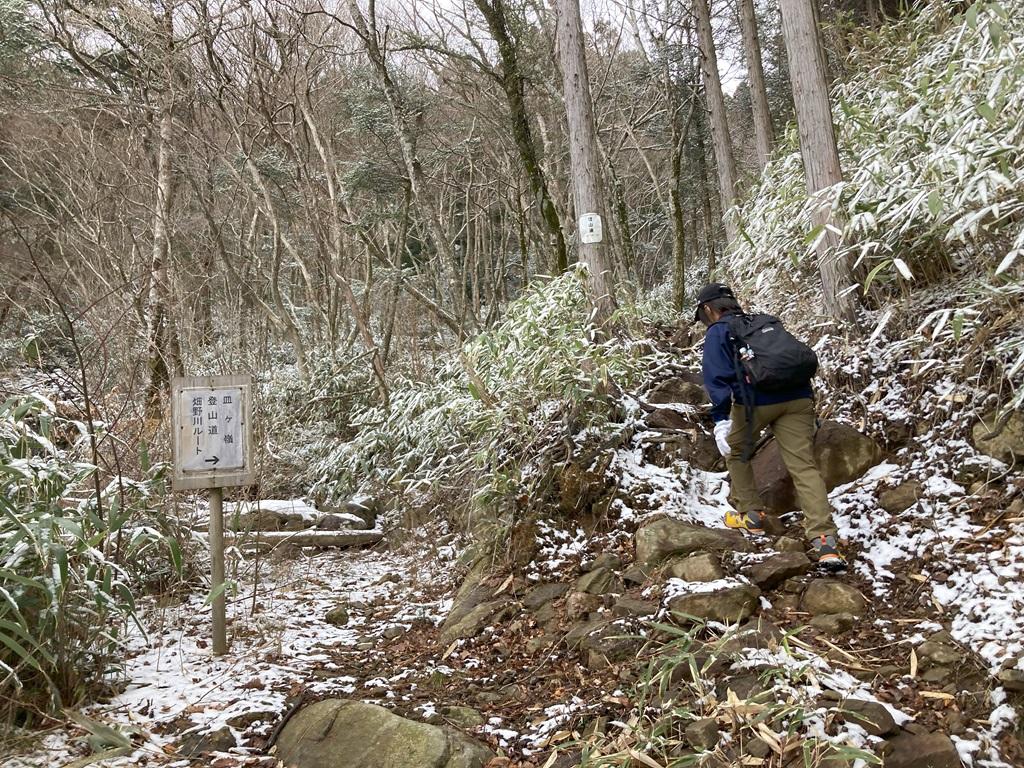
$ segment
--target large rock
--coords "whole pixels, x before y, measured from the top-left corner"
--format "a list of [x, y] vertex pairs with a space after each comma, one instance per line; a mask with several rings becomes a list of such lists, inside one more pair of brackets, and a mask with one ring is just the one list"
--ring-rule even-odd
[[683, 555], [705, 550], [720, 551], [724, 550], [741, 551], [749, 551], [753, 548], [738, 531], [726, 529], [713, 529], [698, 525], [686, 523], [672, 518], [661, 518], [644, 526], [637, 531], [635, 538], [637, 562], [648, 565], [659, 562], [672, 555]]
[[486, 626], [499, 621], [512, 610], [510, 600], [506, 598], [501, 598], [479, 604], [453, 621], [451, 617], [444, 623], [440, 637], [440, 642], [446, 645], [456, 640], [475, 636]]
[[709, 402], [705, 391], [699, 380], [701, 378], [698, 372], [687, 378], [675, 378], [664, 381], [657, 385], [645, 398], [650, 404], [682, 404], [694, 406], [700, 406]]
[[627, 597], [620, 597], [616, 601], [612, 609], [613, 616], [622, 617], [630, 617], [634, 616], [641, 617], [655, 615], [658, 611], [660, 606], [656, 603]]
[[610, 568], [600, 567], [581, 575], [573, 587], [574, 591], [597, 595], [612, 593], [619, 594], [623, 592], [623, 585], [621, 580]]
[[[874, 441], [847, 425], [832, 421], [822, 423], [815, 437], [814, 450], [816, 463], [829, 490], [857, 479], [882, 459], [881, 449]], [[759, 493], [768, 511], [778, 513], [785, 513], [799, 508], [794, 486], [782, 459], [781, 452], [776, 441], [771, 439], [752, 459], [752, 466]]]
[[376, 526], [378, 517], [382, 511], [382, 505], [378, 500], [368, 496], [360, 495], [353, 498], [346, 502], [345, 507], [345, 512], [350, 515], [354, 515], [362, 520], [365, 527], [372, 528]]
[[771, 589], [787, 579], [804, 574], [811, 569], [811, 563], [803, 552], [779, 552], [765, 559], [745, 567], [742, 572], [762, 589]]
[[573, 648], [579, 646], [585, 638], [591, 634], [603, 629], [610, 625], [610, 620], [602, 618], [588, 620], [579, 622], [572, 626], [565, 634], [562, 639], [567, 648]]
[[329, 610], [324, 618], [327, 623], [337, 627], [342, 627], [348, 625], [350, 618], [349, 611], [347, 605], [341, 604]]
[[[752, 615], [759, 602], [760, 590], [752, 584], [731, 579], [727, 579], [720, 582], [688, 584], [692, 591], [682, 591], [677, 593], [668, 600], [668, 608], [676, 621], [684, 621], [687, 616], [702, 620], [715, 621], [723, 623], [733, 623], [744, 620]], [[681, 586], [680, 590], [686, 590], [687, 586]]]
[[600, 596], [592, 594], [580, 592], [570, 592], [565, 600], [564, 609], [565, 616], [571, 620], [583, 618], [596, 611], [603, 606], [603, 601]]
[[821, 631], [835, 635], [842, 634], [852, 629], [857, 622], [857, 618], [851, 614], [847, 613], [835, 613], [833, 614], [820, 614], [813, 617], [809, 622], [812, 627]]
[[587, 666], [593, 669], [606, 667], [609, 663], [635, 658], [644, 641], [641, 637], [631, 634], [624, 626], [613, 624], [606, 624], [595, 631], [590, 632], [581, 638], [579, 642], [580, 648], [586, 652]]
[[553, 582], [539, 584], [534, 587], [523, 597], [522, 602], [525, 608], [532, 611], [535, 611], [544, 605], [563, 596], [569, 589], [569, 585], [561, 582]]
[[605, 508], [615, 490], [615, 486], [608, 474], [588, 460], [584, 463], [570, 462], [563, 468], [558, 478], [559, 506], [562, 513], [569, 516], [579, 516], [588, 514], [596, 508], [601, 509]]
[[606, 552], [598, 555], [591, 560], [584, 561], [580, 566], [581, 572], [589, 572], [599, 568], [604, 568], [618, 571], [617, 570], [621, 569], [623, 564], [621, 559], [617, 554], [610, 552]]
[[725, 575], [720, 563], [719, 557], [709, 552], [702, 552], [684, 558], [678, 561], [670, 563], [665, 570], [665, 575], [690, 582], [708, 582], [720, 580]]
[[1002, 686], [1008, 690], [1016, 692], [1024, 692], [1024, 670], [1012, 668], [1008, 668], [1000, 671], [996, 676], [996, 678]]
[[226, 523], [227, 530], [240, 531], [256, 530], [261, 531], [296, 531], [313, 527], [322, 516], [319, 511], [301, 499], [264, 499], [255, 501], [231, 502], [225, 503]]
[[829, 579], [817, 579], [809, 584], [803, 596], [801, 603], [804, 610], [813, 615], [846, 613], [856, 616], [861, 616], [866, 612], [867, 602], [863, 596], [855, 587], [840, 581]]
[[898, 514], [906, 510], [916, 503], [922, 494], [922, 487], [920, 483], [914, 480], [908, 480], [895, 487], [879, 491], [879, 504], [883, 509], [891, 514]]
[[658, 408], [647, 415], [647, 424], [651, 429], [670, 430], [682, 430], [693, 429], [699, 418], [696, 413], [690, 414], [668, 408]]
[[974, 445], [980, 452], [1010, 464], [1017, 462], [1024, 462], [1024, 410], [1014, 410], [1002, 426], [997, 412], [990, 413], [976, 424], [973, 430]]
[[962, 768], [962, 763], [955, 746], [947, 735], [940, 733], [914, 734], [902, 732], [885, 743], [882, 749], [885, 768]]
[[926, 670], [932, 667], [959, 667], [963, 661], [964, 653], [956, 644], [947, 631], [941, 631], [932, 635], [929, 639], [917, 646], [916, 651], [922, 670]]
[[898, 728], [889, 710], [881, 703], [858, 699], [846, 699], [841, 704], [839, 708], [848, 722], [854, 723], [865, 729], [872, 736], [882, 737], [897, 733]]
[[717, 653], [721, 656], [728, 657], [734, 654], [746, 655], [745, 650], [769, 650], [777, 648], [783, 643], [784, 633], [776, 625], [761, 616], [746, 623], [741, 627], [716, 644]]
[[194, 732], [186, 734], [179, 743], [178, 750], [178, 756], [198, 759], [201, 755], [218, 752], [226, 752], [237, 745], [236, 739], [229, 726], [224, 726], [216, 730], [204, 732]]
[[[654, 440], [645, 446], [644, 457], [647, 462], [662, 467], [667, 467], [679, 461], [686, 461], [692, 466], [705, 471], [713, 471], [721, 468], [721, 457], [712, 434], [702, 425], [695, 424], [691, 416], [690, 422], [680, 427], [683, 431], [673, 435], [670, 440], [662, 441]], [[648, 426], [665, 428], [669, 422], [651, 418], [655, 415], [651, 414], [648, 418]]]
[[485, 557], [478, 557], [474, 562], [463, 580], [453, 599], [453, 604], [445, 623], [446, 626], [459, 620], [479, 604], [487, 601], [493, 597], [494, 588], [488, 585], [486, 580], [489, 574], [490, 560]]
[[374, 544], [382, 540], [384, 534], [380, 529], [368, 530], [324, 530], [311, 529], [293, 531], [287, 530], [275, 531], [225, 532], [225, 539], [232, 544], [237, 544], [248, 549], [273, 550], [280, 547], [288, 548], [307, 547], [327, 548], [356, 547]]
[[329, 513], [321, 516], [316, 522], [316, 529], [325, 531], [354, 530], [372, 528], [372, 526], [366, 526], [365, 522], [361, 517], [345, 513]]
[[369, 765], [384, 768], [481, 768], [494, 756], [487, 748], [455, 730], [404, 719], [379, 706], [352, 701], [328, 699], [303, 708], [291, 718], [281, 732], [277, 741], [277, 758], [288, 768], [364, 768]]
[[689, 724], [685, 729], [684, 733], [687, 741], [690, 745], [705, 750], [713, 749], [718, 743], [720, 739], [717, 720], [714, 718], [703, 718], [695, 721]]

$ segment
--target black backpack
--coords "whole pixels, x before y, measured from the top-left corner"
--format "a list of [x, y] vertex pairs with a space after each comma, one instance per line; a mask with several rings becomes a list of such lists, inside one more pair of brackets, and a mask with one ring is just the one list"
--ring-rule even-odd
[[763, 314], [737, 314], [728, 318], [730, 337], [733, 346], [737, 372], [752, 389], [763, 392], [779, 392], [803, 387], [810, 383], [817, 371], [819, 362], [816, 353], [806, 344], [789, 333], [778, 318]]

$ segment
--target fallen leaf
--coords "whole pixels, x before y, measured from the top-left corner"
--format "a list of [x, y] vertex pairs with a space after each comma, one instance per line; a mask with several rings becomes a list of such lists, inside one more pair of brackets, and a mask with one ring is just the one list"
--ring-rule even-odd
[[665, 768], [662, 765], [649, 756], [629, 747], [627, 751], [629, 756], [647, 766], [650, 768]]
[[947, 701], [955, 701], [955, 696], [948, 693], [937, 691], [921, 691], [920, 694], [923, 698]]
[[495, 597], [501, 595], [511, 584], [515, 575], [511, 573], [494, 594]]

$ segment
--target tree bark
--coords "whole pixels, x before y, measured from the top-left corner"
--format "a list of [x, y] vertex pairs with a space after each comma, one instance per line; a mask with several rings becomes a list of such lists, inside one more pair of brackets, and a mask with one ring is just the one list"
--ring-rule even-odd
[[[369, 61], [377, 75], [391, 114], [411, 186], [413, 198], [423, 211], [426, 228], [442, 264], [450, 266], [453, 271], [452, 280], [457, 282], [459, 272], [451, 243], [442, 226], [437, 207], [430, 197], [429, 186], [417, 151], [415, 138], [410, 122], [411, 117], [405, 100], [393, 78], [380, 43], [373, 2], [368, 16], [364, 16], [356, 0], [349, 0], [348, 7], [354, 27], [362, 41]], [[457, 302], [455, 314], [461, 332], [465, 313], [461, 298]], [[462, 291], [455, 291], [454, 296], [462, 297]]]
[[[626, 276], [633, 277], [635, 266], [635, 248], [629, 221], [629, 210], [623, 185], [616, 172], [613, 158], [605, 148], [603, 143], [599, 140], [598, 147], [602, 160], [607, 171], [612, 200], [612, 208], [614, 212], [614, 223], [621, 250], [621, 257], [620, 264]], [[609, 243], [613, 242], [609, 237]]]
[[519, 65], [517, 47], [508, 29], [504, 0], [474, 0], [476, 7], [480, 10], [495, 41], [501, 63], [500, 83], [505, 95], [510, 112], [513, 137], [536, 204], [554, 252], [554, 262], [559, 272], [564, 272], [568, 266], [567, 249], [558, 213], [550, 194], [537, 152], [531, 129], [529, 113], [526, 106], [524, 81]]
[[595, 312], [595, 320], [599, 326], [605, 326], [616, 308], [615, 281], [608, 244], [608, 207], [601, 179], [600, 154], [598, 148], [584, 47], [582, 25], [578, 0], [556, 0], [556, 34], [559, 60], [561, 67], [568, 128], [568, 136], [575, 208], [577, 220], [586, 214], [598, 214], [606, 224], [602, 242], [584, 244], [581, 237], [578, 246], [580, 261], [587, 265], [590, 296]]
[[711, 26], [709, 0], [694, 0], [694, 6], [697, 16], [699, 43], [705, 94], [709, 110], [714, 152], [718, 173], [722, 215], [728, 244], [733, 244], [739, 231], [729, 212], [737, 197], [736, 172], [724, 97], [717, 62], [717, 56]]
[[869, 26], [876, 28], [879, 26], [881, 20], [878, 5], [876, 4], [877, 0], [865, 0], [864, 2], [866, 15]]
[[[329, 269], [332, 277], [341, 290], [342, 296], [349, 308], [364, 345], [371, 355], [371, 364], [385, 412], [390, 409], [390, 394], [382, 355], [371, 328], [371, 319], [368, 312], [364, 313], [355, 296], [348, 278], [343, 272], [342, 261], [342, 228], [340, 218], [340, 204], [334, 174], [338, 164], [331, 148], [323, 141], [307, 104], [299, 100], [299, 110], [306, 124], [310, 138], [323, 164], [330, 206], [330, 227], [332, 256]], [[367, 279], [365, 290], [369, 293], [369, 283]]]
[[702, 126], [698, 126], [698, 130], [695, 131], [696, 141], [696, 158], [698, 169], [698, 182], [700, 190], [701, 214], [702, 225], [707, 255], [708, 281], [714, 278], [717, 267], [716, 251], [717, 241], [715, 231], [711, 197], [709, 191], [710, 186], [708, 177], [705, 144], [703, 136]]
[[[162, 395], [168, 392], [171, 375], [182, 375], [181, 353], [174, 318], [169, 309], [170, 289], [168, 270], [170, 216], [173, 191], [172, 144], [173, 140], [174, 98], [169, 77], [164, 91], [159, 94], [156, 167], [157, 172], [152, 230], [152, 248], [148, 305], [147, 350], [148, 368], [150, 376], [146, 396], [147, 403], [150, 408], [158, 407]], [[169, 68], [173, 41], [169, 36], [166, 42]], [[164, 25], [166, 35], [171, 35], [169, 10]]]
[[767, 98], [755, 9], [753, 0], [739, 0], [741, 26], [751, 99], [757, 156], [760, 168], [764, 169], [771, 153], [774, 140], [771, 116]]
[[834, 319], [853, 324], [856, 319], [857, 300], [855, 292], [853, 271], [847, 259], [838, 253], [840, 227], [833, 217], [828, 190], [842, 180], [842, 176], [829, 97], [824, 55], [820, 45], [816, 12], [812, 0], [781, 0], [784, 37], [788, 55], [795, 108], [808, 193], [815, 204], [815, 225], [822, 228], [817, 249], [825, 309]]

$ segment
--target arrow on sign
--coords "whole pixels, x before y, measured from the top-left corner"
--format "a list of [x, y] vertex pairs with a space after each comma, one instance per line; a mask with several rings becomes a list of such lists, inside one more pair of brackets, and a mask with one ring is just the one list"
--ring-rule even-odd
[[213, 458], [204, 460], [207, 463], [211, 463], [215, 465], [219, 462], [219, 458], [218, 456], [214, 456]]

